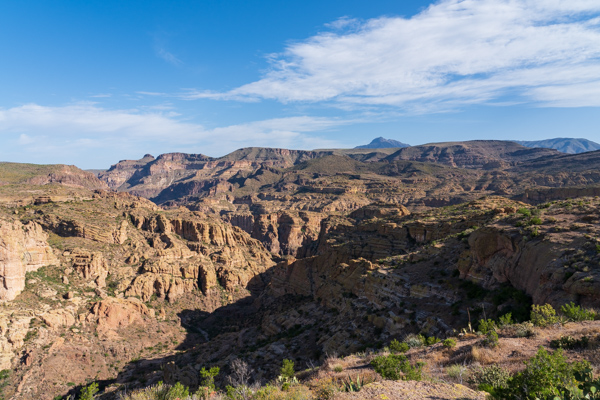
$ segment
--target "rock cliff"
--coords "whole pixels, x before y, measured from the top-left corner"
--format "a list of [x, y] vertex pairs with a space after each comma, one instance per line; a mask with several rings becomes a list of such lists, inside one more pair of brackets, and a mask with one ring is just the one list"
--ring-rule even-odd
[[56, 264], [57, 260], [47, 242], [48, 235], [43, 231], [41, 226], [33, 222], [23, 224], [18, 220], [0, 216], [0, 300], [12, 300], [24, 289], [26, 272], [35, 271], [43, 266]]

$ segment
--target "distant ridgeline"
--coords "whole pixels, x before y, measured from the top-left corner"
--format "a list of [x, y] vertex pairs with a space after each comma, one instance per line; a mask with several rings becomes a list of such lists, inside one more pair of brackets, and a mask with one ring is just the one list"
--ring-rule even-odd
[[526, 147], [535, 148], [546, 148], [555, 149], [561, 152], [571, 154], [576, 154], [591, 151], [600, 150], [600, 144], [581, 138], [556, 138], [552, 139], [549, 139], [537, 141], [513, 141]]
[[[594, 142], [583, 138], [555, 138], [553, 139], [549, 139], [534, 141], [512, 141], [514, 142], [530, 148], [543, 148], [554, 149], [566, 154], [575, 154], [592, 151], [600, 150], [600, 144]], [[356, 146], [355, 149], [370, 149], [393, 148], [402, 148], [411, 147], [410, 145], [393, 139], [387, 139], [382, 137], [378, 137], [366, 145]]]

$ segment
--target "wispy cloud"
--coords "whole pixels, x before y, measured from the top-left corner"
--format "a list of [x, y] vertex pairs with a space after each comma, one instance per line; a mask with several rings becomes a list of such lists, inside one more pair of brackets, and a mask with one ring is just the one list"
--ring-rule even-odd
[[183, 62], [173, 54], [165, 49], [161, 47], [160, 47], [156, 49], [156, 53], [159, 57], [168, 62], [174, 65], [181, 65]]
[[165, 39], [166, 33], [162, 32], [163, 33], [158, 33], [154, 35], [154, 49], [155, 53], [158, 57], [171, 64], [177, 66], [183, 65], [183, 61], [181, 60], [175, 55], [167, 49], [167, 40]]
[[271, 67], [262, 79], [223, 93], [199, 91], [185, 93], [188, 99], [205, 98], [243, 100], [274, 99], [284, 103], [295, 102], [326, 102], [345, 107], [349, 105], [384, 105], [398, 107], [417, 113], [446, 110], [468, 104], [497, 103], [506, 100], [532, 103], [543, 106], [597, 106], [600, 98], [600, 2], [591, 0], [441, 0], [411, 18], [383, 17], [361, 22], [343, 18], [329, 25], [333, 30], [289, 45], [284, 52], [270, 57]]
[[[9, 151], [21, 161], [72, 163], [86, 167], [109, 165], [122, 158], [135, 158], [149, 152], [160, 153], [175, 151], [221, 156], [240, 147], [259, 146], [309, 149], [335, 146], [340, 144], [322, 137], [325, 132], [351, 122], [329, 118], [305, 116], [271, 119], [213, 128], [207, 128], [202, 125], [184, 121], [177, 112], [146, 109], [112, 110], [103, 108], [91, 103], [83, 103], [58, 107], [50, 107], [32, 104], [6, 109], [0, 109], [0, 147], [7, 149], [21, 145], [21, 152]], [[0, 150], [0, 159], [7, 159], [9, 154]]]

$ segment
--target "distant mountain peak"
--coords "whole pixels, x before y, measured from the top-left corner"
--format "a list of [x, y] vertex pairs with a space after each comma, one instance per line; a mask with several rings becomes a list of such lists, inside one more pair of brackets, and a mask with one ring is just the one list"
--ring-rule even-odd
[[374, 139], [368, 144], [355, 147], [355, 149], [366, 149], [389, 148], [401, 148], [410, 147], [410, 145], [401, 142], [396, 140], [383, 138], [384, 137], [379, 137]]

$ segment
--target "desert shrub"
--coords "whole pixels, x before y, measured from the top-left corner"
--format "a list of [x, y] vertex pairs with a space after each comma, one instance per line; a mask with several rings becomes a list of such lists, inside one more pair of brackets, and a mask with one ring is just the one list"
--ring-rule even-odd
[[591, 368], [586, 368], [581, 371], [574, 372], [575, 379], [577, 383], [578, 392], [582, 392], [579, 394], [572, 393], [577, 391], [567, 387], [561, 387], [559, 391], [561, 395], [552, 397], [552, 400], [573, 400], [577, 398], [584, 399], [600, 399], [600, 377], [594, 380]]
[[389, 346], [390, 351], [393, 353], [403, 353], [407, 352], [410, 348], [408, 344], [404, 342], [400, 342], [396, 339], [392, 340]]
[[431, 337], [426, 337], [424, 341], [426, 346], [430, 346], [440, 342], [441, 340], [441, 339], [434, 336], [429, 336]]
[[534, 217], [530, 219], [529, 223], [532, 225], [541, 225], [542, 223], [542, 222], [541, 218], [537, 217]]
[[595, 320], [596, 316], [595, 310], [585, 309], [578, 305], [574, 305], [576, 304], [572, 302], [561, 306], [561, 311], [569, 321], [576, 321]]
[[319, 380], [317, 385], [314, 389], [315, 398], [319, 400], [325, 400], [334, 399], [335, 395], [339, 390], [335, 382], [331, 379], [323, 379]]
[[[190, 396], [188, 388], [186, 387], [182, 384], [178, 382], [170, 388], [169, 389], [167, 393], [166, 399], [171, 400], [181, 399], [185, 399]], [[213, 385], [213, 391], [214, 389], [214, 383]]]
[[531, 215], [531, 211], [529, 209], [525, 208], [521, 208], [517, 210], [517, 214], [518, 213], [526, 217], [530, 217]]
[[259, 389], [253, 394], [252, 399], [255, 400], [274, 400], [279, 398], [280, 393], [279, 389], [275, 386], [267, 384]]
[[508, 400], [527, 399], [544, 399], [550, 396], [560, 394], [560, 389], [565, 387], [570, 388], [574, 386], [574, 374], [584, 370], [590, 365], [586, 362], [576, 363], [572, 364], [568, 363], [560, 348], [553, 353], [549, 353], [541, 346], [537, 352], [536, 356], [525, 362], [526, 368], [509, 379], [505, 388], [501, 388], [494, 393], [497, 398]]
[[512, 313], [509, 312], [499, 317], [499, 326], [501, 327], [505, 327], [511, 325], [512, 325], [513, 321], [512, 320]]
[[78, 400], [92, 400], [95, 398], [95, 394], [99, 391], [98, 384], [95, 382], [83, 388], [79, 395]]
[[571, 336], [562, 336], [558, 339], [552, 340], [549, 345], [554, 348], [567, 349], [572, 349], [587, 348], [590, 342], [589, 337], [585, 336], [578, 339], [576, 339]]
[[554, 308], [549, 304], [543, 305], [533, 305], [531, 312], [531, 322], [536, 326], [544, 327], [559, 322], [559, 318], [556, 316], [556, 312]]
[[489, 392], [493, 392], [499, 389], [507, 387], [507, 383], [511, 376], [510, 375], [509, 371], [497, 365], [492, 365], [485, 367], [479, 367], [473, 370], [469, 378], [469, 382], [475, 385], [482, 390]]
[[450, 378], [458, 380], [461, 384], [463, 383], [463, 379], [467, 378], [469, 373], [469, 372], [468, 368], [464, 365], [460, 364], [455, 364], [446, 368], [446, 373]]
[[416, 363], [415, 365], [411, 365], [406, 356], [402, 355], [389, 355], [387, 356], [379, 356], [370, 362], [376, 372], [380, 374], [384, 379], [397, 380], [401, 379], [404, 380], [422, 380], [422, 369], [425, 363]]
[[405, 342], [409, 347], [410, 348], [417, 348], [423, 346], [423, 342], [421, 338], [417, 335], [413, 334], [408, 334], [404, 340], [404, 344]]
[[153, 386], [131, 392], [127, 395], [121, 395], [120, 400], [174, 400], [179, 399], [184, 400], [199, 399], [195, 396], [191, 398], [190, 397], [188, 389], [180, 383], [178, 383], [172, 386], [164, 384], [162, 381]]
[[498, 346], [499, 344], [499, 338], [497, 332], [494, 330], [489, 330], [487, 334], [485, 340], [484, 338], [484, 343], [487, 347], [494, 348]]
[[343, 367], [341, 365], [337, 365], [334, 367], [334, 371], [338, 373], [342, 372], [343, 371]]
[[505, 328], [504, 332], [509, 336], [521, 338], [526, 337], [531, 337], [535, 336], [534, 326], [530, 321], [511, 325], [509, 327]]
[[201, 387], [206, 388], [205, 391], [211, 392], [216, 390], [214, 382], [215, 377], [219, 374], [221, 368], [217, 367], [213, 367], [207, 370], [204, 366], [199, 373], [201, 380]]
[[485, 335], [487, 335], [490, 331], [494, 331], [497, 329], [496, 324], [492, 319], [480, 319], [479, 322], [478, 327], [478, 331]]
[[443, 341], [443, 346], [446, 348], [451, 349], [455, 347], [456, 347], [457, 343], [455, 339], [451, 338], [448, 338]]

